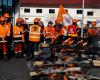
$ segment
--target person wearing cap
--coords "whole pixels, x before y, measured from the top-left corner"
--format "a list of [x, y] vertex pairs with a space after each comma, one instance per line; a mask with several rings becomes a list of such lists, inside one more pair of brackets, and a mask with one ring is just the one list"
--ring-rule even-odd
[[16, 23], [16, 24], [13, 28], [13, 38], [15, 46], [14, 44], [15, 48], [14, 46], [15, 56], [17, 58], [18, 58], [23, 56], [22, 51], [22, 45], [24, 42], [24, 33], [23, 20], [22, 18], [17, 18]]
[[12, 37], [12, 30], [11, 17], [9, 14], [9, 13], [6, 12], [6, 14], [5, 12], [3, 16], [5, 17], [5, 28], [8, 33], [7, 34], [7, 44], [8, 52], [8, 56], [11, 57], [12, 56], [11, 49]]
[[92, 21], [94, 22], [91, 22], [92, 27], [88, 29], [88, 34], [92, 36], [96, 36], [97, 32], [97, 28], [95, 27], [96, 25], [96, 21]]
[[47, 27], [46, 26], [43, 30], [43, 34], [45, 38], [47, 43], [53, 42], [52, 41], [52, 36], [54, 32], [54, 27], [51, 25], [54, 24], [50, 21], [49, 20]]
[[61, 24], [61, 20], [57, 19], [56, 21], [55, 19], [55, 26], [54, 24], [55, 32], [56, 33], [57, 33], [55, 40], [55, 42], [59, 43], [57, 44], [61, 43], [63, 36], [62, 35], [62, 31], [63, 25]]
[[34, 20], [34, 24], [32, 25], [30, 25], [29, 32], [29, 51], [27, 55], [27, 60], [31, 60], [35, 58], [33, 57], [39, 55], [39, 51], [38, 50], [40, 41], [41, 33], [41, 28], [42, 27], [38, 26], [40, 19], [41, 18], [35, 18]]
[[94, 43], [96, 39], [98, 33], [98, 29], [96, 27], [96, 23], [97, 25], [96, 21], [92, 21], [91, 23], [92, 27], [88, 28], [88, 31], [87, 31], [89, 43], [92, 43], [95, 48], [96, 44]]
[[0, 47], [1, 49], [0, 50], [3, 50], [3, 56], [4, 60], [8, 60], [7, 51], [7, 47], [6, 43], [7, 43], [6, 37], [8, 32], [6, 31], [5, 26], [5, 17], [1, 16], [0, 19]]

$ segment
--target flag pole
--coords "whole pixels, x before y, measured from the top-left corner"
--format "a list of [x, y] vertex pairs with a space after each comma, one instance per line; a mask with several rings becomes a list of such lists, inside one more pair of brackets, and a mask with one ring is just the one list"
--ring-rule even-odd
[[84, 0], [82, 0], [82, 23], [81, 32], [81, 36], [83, 39], [83, 33], [84, 21]]

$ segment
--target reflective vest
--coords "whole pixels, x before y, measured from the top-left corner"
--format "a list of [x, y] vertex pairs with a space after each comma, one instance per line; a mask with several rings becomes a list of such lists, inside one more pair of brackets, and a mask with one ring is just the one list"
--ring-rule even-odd
[[68, 28], [68, 36], [75, 37], [79, 36], [78, 35], [77, 31], [77, 27], [73, 25], [70, 25]]
[[55, 31], [53, 27], [52, 26], [50, 27], [48, 26], [43, 29], [43, 34], [45, 38], [51, 38], [51, 37]]
[[41, 27], [36, 25], [32, 25], [30, 26], [29, 37], [29, 41], [34, 42], [39, 42], [40, 41], [41, 33]]
[[7, 42], [6, 37], [6, 31], [4, 26], [0, 25], [0, 43]]
[[24, 31], [23, 26], [17, 27], [19, 26], [14, 26], [13, 29], [13, 34], [14, 42], [24, 42], [24, 33], [23, 35]]

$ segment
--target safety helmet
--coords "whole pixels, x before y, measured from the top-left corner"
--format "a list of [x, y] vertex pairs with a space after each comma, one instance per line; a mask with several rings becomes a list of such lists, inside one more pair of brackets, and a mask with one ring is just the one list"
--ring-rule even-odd
[[42, 19], [39, 18], [36, 18], [35, 17], [34, 22], [38, 22]]
[[5, 17], [1, 16], [0, 19], [0, 21], [5, 21]]
[[15, 21], [19, 22], [23, 22], [23, 19], [21, 18], [17, 18], [17, 20]]
[[4, 13], [4, 17], [12, 17], [8, 14], [10, 13]]
[[73, 19], [72, 22], [77, 23], [77, 19]]
[[92, 26], [95, 26], [96, 25], [96, 21], [93, 21], [92, 24]]

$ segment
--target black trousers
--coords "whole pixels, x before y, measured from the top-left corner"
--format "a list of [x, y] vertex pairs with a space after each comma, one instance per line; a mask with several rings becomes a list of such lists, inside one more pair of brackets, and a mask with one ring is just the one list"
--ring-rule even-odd
[[34, 56], [34, 51], [38, 51], [39, 47], [39, 43], [41, 42], [29, 42], [28, 48], [28, 52], [27, 57]]

